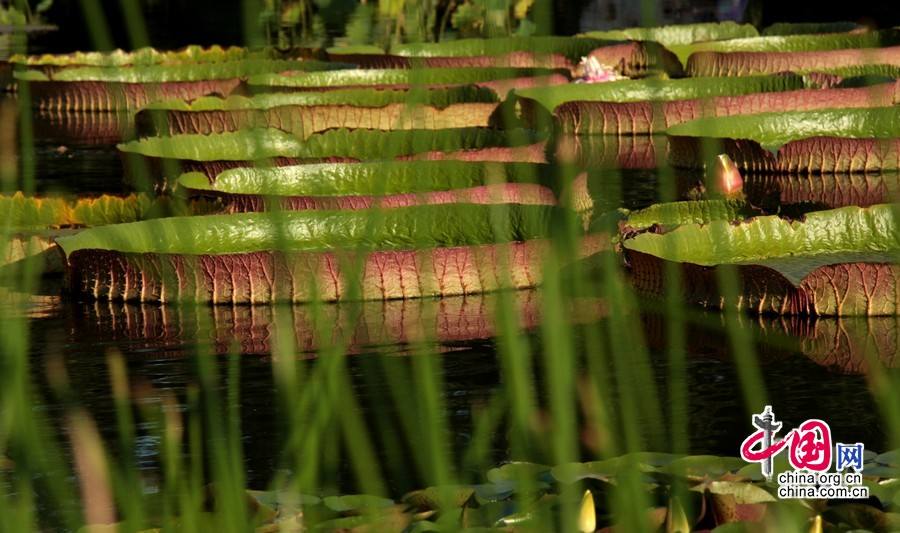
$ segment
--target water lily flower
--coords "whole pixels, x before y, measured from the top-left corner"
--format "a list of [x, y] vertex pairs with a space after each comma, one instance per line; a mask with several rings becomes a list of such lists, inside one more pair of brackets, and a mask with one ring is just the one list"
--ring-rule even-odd
[[716, 185], [720, 193], [729, 198], [737, 197], [743, 194], [743, 179], [736, 165], [727, 154], [720, 154], [716, 159], [715, 165], [713, 171]]
[[597, 58], [593, 56], [583, 57], [582, 58], [577, 71], [581, 74], [576, 83], [600, 83], [625, 79], [627, 78], [619, 74], [612, 66], [601, 63]]

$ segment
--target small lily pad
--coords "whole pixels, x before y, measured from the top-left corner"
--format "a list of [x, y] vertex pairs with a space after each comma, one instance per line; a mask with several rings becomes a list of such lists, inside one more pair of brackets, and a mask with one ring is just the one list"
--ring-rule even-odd
[[761, 487], [752, 483], [725, 481], [712, 481], [712, 482], [701, 484], [696, 488], [701, 488], [708, 490], [712, 494], [733, 496], [737, 504], [751, 504], [771, 502], [776, 501], [775, 497], [770, 493]]
[[534, 479], [549, 482], [553, 481], [551, 474], [551, 467], [540, 464], [528, 462], [511, 462], [490, 470], [486, 474], [487, 479], [492, 483], [500, 483], [506, 481], [521, 479]]
[[866, 477], [889, 478], [900, 478], [900, 467], [889, 466], [873, 463], [874, 464], [865, 465], [864, 469], [861, 473]]
[[383, 509], [391, 506], [395, 504], [393, 500], [377, 496], [362, 494], [356, 495], [331, 496], [325, 497], [323, 501], [326, 507], [336, 512], [342, 513], [351, 511], [360, 510]]
[[882, 465], [900, 467], [900, 450], [892, 450], [878, 455], [874, 458], [874, 462]]
[[589, 478], [607, 480], [618, 475], [624, 468], [636, 468], [643, 472], [653, 472], [675, 461], [677, 456], [669, 454], [642, 452], [600, 461], [577, 463], [571, 463], [559, 465], [551, 470], [553, 477], [561, 483], [574, 483], [582, 479]]
[[687, 456], [676, 460], [666, 466], [663, 470], [668, 473], [692, 477], [700, 477], [717, 478], [729, 472], [733, 472], [738, 471], [746, 465], [744, 461], [735, 457], [721, 457], [709, 455], [698, 455], [696, 456]]
[[418, 509], [428, 509], [437, 510], [445, 508], [457, 508], [461, 507], [475, 495], [476, 490], [474, 486], [458, 485], [441, 486], [430, 487], [408, 493], [401, 499], [406, 503]]

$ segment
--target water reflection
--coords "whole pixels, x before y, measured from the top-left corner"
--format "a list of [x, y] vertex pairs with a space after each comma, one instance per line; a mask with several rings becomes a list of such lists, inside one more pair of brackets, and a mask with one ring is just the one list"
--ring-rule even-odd
[[[226, 353], [235, 348], [242, 354], [271, 354], [279, 325], [290, 328], [297, 353], [314, 356], [317, 350], [346, 343], [347, 352], [353, 354], [386, 349], [397, 352], [412, 344], [427, 343], [446, 345], [490, 339], [497, 335], [496, 317], [501, 305], [501, 295], [494, 293], [443, 298], [335, 303], [316, 305], [224, 306], [179, 307], [113, 302], [95, 302], [79, 304], [72, 316], [74, 330], [113, 342], [123, 340], [131, 341], [134, 348], [168, 353], [187, 343], [202, 342], [216, 353]], [[540, 324], [540, 298], [538, 290], [525, 290], [508, 293], [509, 301], [518, 327], [523, 330], [533, 329]], [[585, 299], [573, 302], [572, 320], [576, 322], [597, 321], [603, 314], [603, 305], [599, 300]]]
[[644, 169], [656, 169], [659, 165], [659, 157], [665, 158], [668, 148], [668, 141], [665, 136], [629, 135], [625, 136], [605, 135], [589, 135], [585, 136], [567, 135], [560, 135], [555, 139], [554, 156], [559, 163], [572, 164], [587, 168]]
[[781, 206], [802, 206], [808, 210], [819, 209], [828, 209], [854, 205], [865, 207], [876, 204], [896, 201], [897, 193], [900, 188], [900, 175], [895, 171], [875, 174], [851, 173], [843, 173], [808, 175], [771, 175], [748, 174], [745, 178], [745, 192], [752, 203], [773, 212]]
[[70, 111], [54, 109], [35, 109], [33, 113], [33, 124], [35, 137], [43, 142], [80, 147], [111, 147], [129, 137], [133, 128], [132, 114], [120, 112], [100, 112]]
[[[323, 305], [316, 321], [311, 306], [224, 306], [174, 307], [98, 302], [85, 303], [50, 297], [31, 298], [32, 364], [36, 381], [43, 382], [47, 356], [61, 353], [80, 400], [91, 413], [106, 438], [115, 439], [115, 416], [104, 354], [113, 349], [124, 355], [132, 382], [162, 394], [175, 394], [181, 409], [186, 409], [186, 390], [198, 383], [197, 353], [225, 353], [233, 348], [250, 357], [238, 357], [242, 430], [249, 486], [262, 489], [279, 467], [285, 429], [269, 354], [280, 327], [287, 326], [307, 369], [323, 363], [311, 353], [346, 334], [354, 357], [346, 359], [351, 389], [370, 428], [377, 454], [388, 453], [395, 422], [411, 404], [396, 401], [398, 389], [409, 402], [415, 402], [417, 357], [437, 357], [443, 380], [442, 396], [453, 449], [462, 452], [470, 443], [476, 410], [502, 389], [503, 380], [496, 348], [498, 294], [474, 297]], [[788, 424], [816, 416], [828, 420], [842, 438], [862, 440], [873, 449], [883, 449], [884, 433], [866, 380], [866, 355], [875, 349], [882, 363], [896, 367], [898, 346], [896, 318], [882, 319], [835, 319], [823, 320], [741, 319], [756, 342], [769, 395]], [[691, 312], [686, 379], [691, 452], [734, 455], [745, 429], [739, 379], [729, 354], [727, 333], [719, 313]], [[645, 312], [640, 318], [652, 353], [650, 372], [661, 395], [669, 385], [670, 361], [665, 349], [665, 324], [658, 313]], [[567, 312], [579, 361], [588, 356], [585, 339], [589, 331], [608, 328], [601, 302], [582, 298]], [[543, 346], [538, 334], [541, 317], [540, 291], [530, 290], [511, 294], [520, 335], [537, 355]], [[157, 428], [145, 424], [138, 431], [140, 463], [151, 488], [158, 469], [157, 445], [152, 436]], [[387, 467], [389, 482], [399, 493], [417, 486], [414, 472], [394, 464]], [[512, 459], [502, 426], [490, 452], [496, 462]], [[618, 409], [622, 392], [638, 390], [642, 383], [621, 382], [610, 395], [611, 409]], [[60, 405], [46, 398], [39, 407], [55, 417], [63, 415]], [[219, 376], [226, 376], [231, 357], [214, 357]], [[647, 428], [647, 433], [665, 435], [666, 428]], [[315, 324], [324, 326], [325, 336], [315, 334]], [[534, 379], [543, 380], [539, 368]]]
[[[739, 326], [748, 330], [755, 343], [755, 350], [761, 365], [777, 365], [784, 361], [801, 355], [832, 374], [865, 375], [871, 372], [882, 372], [900, 368], [900, 317], [891, 316], [875, 317], [813, 317], [768, 315], [754, 317], [741, 315]], [[722, 314], [697, 312], [687, 326], [688, 352], [730, 361], [730, 351], [725, 320]], [[649, 345], [659, 350], [665, 350], [665, 319], [657, 313], [647, 313], [643, 319]]]

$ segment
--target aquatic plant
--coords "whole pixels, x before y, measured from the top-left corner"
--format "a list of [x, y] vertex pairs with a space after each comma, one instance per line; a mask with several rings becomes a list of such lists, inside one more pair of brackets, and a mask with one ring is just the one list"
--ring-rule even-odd
[[[0, 197], [0, 506], [10, 530], [433, 530], [619, 531], [897, 529], [898, 453], [862, 452], [863, 485], [872, 497], [849, 504], [847, 501], [781, 501], [760, 467], [732, 457], [752, 428], [752, 416], [772, 404], [790, 427], [805, 418], [827, 419], [837, 439], [893, 450], [900, 444], [900, 413], [897, 412], [896, 66], [890, 57], [895, 31], [864, 31], [847, 25], [769, 27], [761, 36], [749, 25], [705, 24], [685, 27], [635, 28], [579, 37], [509, 36], [450, 40], [452, 30], [543, 34], [545, 4], [380, 2], [358, 5], [351, 27], [324, 19], [325, 5], [269, 2], [264, 20], [280, 42], [276, 48], [192, 48], [24, 57], [5, 67], [18, 70], [18, 100], [0, 101], [0, 184], [22, 193]], [[116, 196], [98, 198], [78, 161], [88, 151], [74, 141], [61, 147], [53, 124], [63, 123], [72, 108], [93, 109], [97, 116], [66, 122], [94, 155], [122, 157], [126, 183], [114, 166]], [[711, 56], [760, 75], [671, 79], [686, 74], [671, 48], [723, 55], [697, 57], [687, 73], [700, 72]], [[637, 79], [571, 84], [581, 57]], [[244, 21], [249, 45], [263, 44], [251, 3]], [[31, 128], [32, 104], [61, 121]], [[279, 47], [300, 42], [335, 45], [324, 51]], [[333, 44], [321, 29], [347, 28], [348, 35]], [[101, 109], [118, 109], [126, 122], [104, 121]], [[781, 54], [764, 50], [777, 41], [798, 50]], [[48, 159], [68, 174], [47, 180]], [[771, 464], [776, 474], [789, 469], [783, 453]]]

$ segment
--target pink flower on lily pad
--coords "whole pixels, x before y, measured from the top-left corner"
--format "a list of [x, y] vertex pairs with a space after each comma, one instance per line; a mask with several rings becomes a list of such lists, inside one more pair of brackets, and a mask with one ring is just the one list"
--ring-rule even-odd
[[625, 79], [627, 78], [619, 74], [612, 66], [601, 63], [596, 57], [591, 56], [589, 57], [583, 57], [579, 65], [580, 78], [575, 83], [600, 83]]

